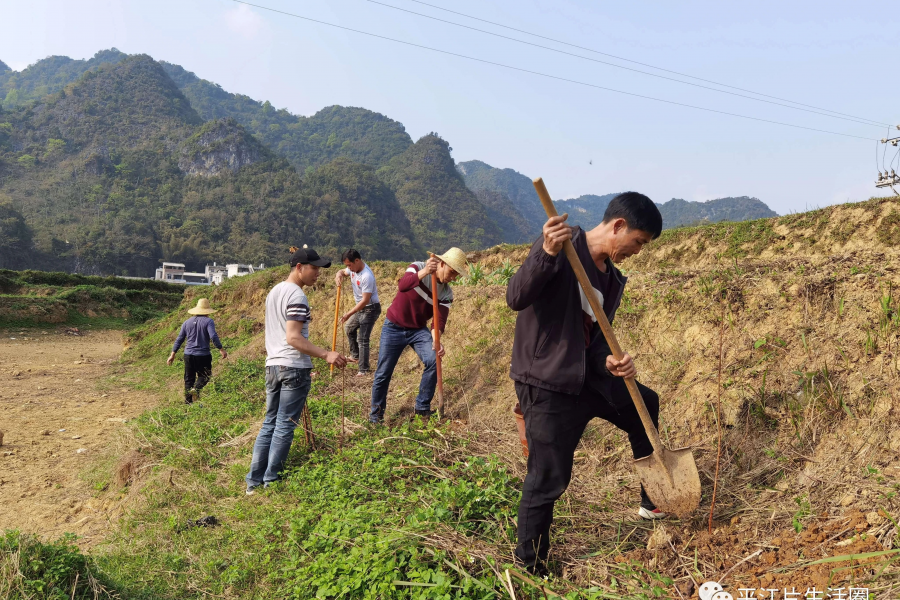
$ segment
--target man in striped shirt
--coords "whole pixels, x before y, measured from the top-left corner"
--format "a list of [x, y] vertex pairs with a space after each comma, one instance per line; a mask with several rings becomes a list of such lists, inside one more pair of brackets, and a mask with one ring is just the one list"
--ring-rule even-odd
[[265, 328], [266, 358], [266, 414], [253, 448], [250, 470], [246, 477], [247, 495], [252, 495], [259, 485], [267, 486], [280, 478], [294, 437], [294, 433], [311, 387], [312, 357], [320, 358], [340, 368], [353, 361], [336, 352], [323, 349], [309, 342], [310, 307], [302, 287], [312, 285], [318, 280], [320, 269], [330, 267], [331, 262], [319, 256], [313, 249], [304, 247], [295, 251], [290, 262], [291, 270], [287, 279], [273, 287], [266, 299]]
[[[374, 423], [380, 423], [384, 418], [388, 390], [394, 369], [404, 349], [410, 345], [424, 364], [424, 370], [415, 404], [415, 414], [428, 418], [431, 414], [430, 405], [437, 385], [436, 358], [445, 354], [443, 346], [435, 347], [435, 328], [443, 332], [453, 298], [453, 294], [449, 284], [460, 275], [467, 275], [468, 269], [465, 255], [459, 248], [452, 248], [442, 256], [433, 256], [425, 262], [415, 262], [409, 265], [398, 283], [398, 292], [387, 312], [381, 335], [377, 366], [373, 382], [370, 421]], [[436, 274], [439, 309], [438, 322], [434, 323], [434, 313], [432, 295], [432, 274]], [[428, 320], [432, 320], [430, 332], [428, 326]]]

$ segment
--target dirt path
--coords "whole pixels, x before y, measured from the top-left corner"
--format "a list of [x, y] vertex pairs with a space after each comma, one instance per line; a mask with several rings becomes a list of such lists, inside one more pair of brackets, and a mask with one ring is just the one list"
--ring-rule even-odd
[[115, 439], [123, 423], [156, 403], [154, 396], [101, 381], [110, 375], [110, 368], [122, 351], [122, 333], [115, 331], [88, 332], [81, 338], [57, 331], [17, 329], [0, 331], [0, 429], [5, 435], [0, 451], [0, 529], [13, 528], [51, 538], [70, 532], [80, 535], [79, 546], [90, 546], [99, 541], [106, 532], [112, 519], [122, 510], [117, 498], [99, 498], [84, 476], [89, 469], [107, 466], [110, 472], [115, 462]]

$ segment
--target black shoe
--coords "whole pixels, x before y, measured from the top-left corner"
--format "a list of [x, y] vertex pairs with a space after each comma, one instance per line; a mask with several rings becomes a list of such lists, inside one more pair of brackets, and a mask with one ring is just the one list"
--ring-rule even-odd
[[185, 392], [185, 401], [184, 399], [185, 404], [189, 405], [193, 403], [193, 394], [190, 392]]
[[542, 579], [545, 577], [549, 576], [550, 572], [548, 567], [546, 563], [542, 561], [537, 561], [536, 564], [532, 565], [525, 566], [526, 572], [531, 575]]
[[423, 417], [425, 419], [427, 419], [431, 417], [433, 413], [433, 411], [429, 410], [422, 410], [416, 409], [415, 411], [415, 415]]

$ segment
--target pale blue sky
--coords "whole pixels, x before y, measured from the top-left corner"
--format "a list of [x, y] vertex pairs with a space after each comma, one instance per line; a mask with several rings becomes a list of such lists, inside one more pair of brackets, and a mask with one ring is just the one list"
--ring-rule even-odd
[[[660, 202], [676, 196], [695, 201], [733, 195], [757, 196], [781, 214], [887, 193], [876, 189], [875, 142], [784, 127], [653, 102], [400, 45], [223, 0], [138, 1], [94, 0], [0, 0], [0, 59], [17, 70], [53, 53], [83, 59], [111, 46], [175, 63], [226, 88], [307, 116], [330, 104], [366, 107], [402, 122], [414, 140], [434, 130], [450, 142], [456, 161], [476, 159], [544, 178], [554, 198], [635, 189]], [[900, 123], [895, 34], [900, 23], [896, 2], [772, 2], [654, 1], [598, 2], [563, 0], [426, 0], [433, 4], [612, 54], [736, 86], [886, 123]], [[699, 89], [529, 47], [393, 10], [364, 0], [258, 0], [254, 3], [416, 43], [562, 77], [690, 104], [870, 138], [883, 138], [888, 129], [844, 121]], [[409, 0], [382, 0], [389, 4], [606, 60], [611, 60], [452, 15]]]

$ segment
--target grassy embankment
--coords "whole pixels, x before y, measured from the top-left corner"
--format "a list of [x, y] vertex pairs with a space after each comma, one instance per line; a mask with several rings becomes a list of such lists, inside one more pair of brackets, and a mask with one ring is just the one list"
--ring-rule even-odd
[[[898, 590], [897, 548], [900, 374], [898, 370], [900, 218], [896, 201], [872, 201], [779, 218], [668, 231], [642, 255], [625, 263], [630, 288], [614, 325], [625, 348], [636, 356], [642, 379], [663, 397], [661, 429], [669, 447], [693, 445], [704, 486], [703, 504], [694, 519], [650, 524], [635, 519], [637, 490], [624, 437], [606, 423], [592, 423], [578, 452], [574, 482], [557, 506], [554, 534], [555, 574], [547, 586], [572, 598], [697, 597], [691, 584], [725, 576], [729, 587], [868, 587], [877, 598]], [[166, 348], [197, 291], [189, 290], [180, 310], [135, 332], [122, 371], [134, 384], [165, 393], [168, 401], [135, 422], [118, 481], [110, 473], [96, 484], [134, 499], [118, 535], [95, 556], [101, 573], [127, 597], [344, 597], [367, 598], [501, 597], [507, 594], [498, 576], [511, 559], [518, 484], [525, 471], [510, 410], [515, 397], [507, 373], [515, 315], [505, 307], [503, 286], [491, 282], [459, 287], [447, 333], [446, 387], [452, 421], [436, 427], [409, 420], [420, 368], [411, 353], [400, 361], [389, 400], [390, 429], [360, 430], [340, 443], [341, 390], [345, 390], [344, 411], [351, 422], [361, 423], [368, 385], [329, 376], [321, 363], [310, 400], [317, 447], [307, 448], [301, 432], [291, 457], [289, 477], [282, 487], [250, 498], [241, 495], [251, 446], [262, 409], [262, 303], [268, 288], [284, 276], [285, 269], [275, 269], [219, 287], [210, 299], [223, 309], [217, 320], [233, 356], [216, 365], [215, 381], [199, 407], [178, 405], [179, 367], [162, 367]], [[314, 313], [312, 337], [320, 345], [329, 342], [334, 298], [328, 275], [309, 294]], [[482, 253], [476, 258], [487, 272], [521, 262], [527, 248], [504, 248]], [[386, 304], [400, 264], [374, 264]], [[718, 454], [720, 463], [713, 535], [705, 532]], [[185, 522], [212, 513], [223, 523], [215, 528], [185, 528]], [[535, 590], [517, 585], [519, 597]]]
[[67, 325], [113, 328], [134, 327], [148, 320], [161, 317], [179, 304], [185, 288], [157, 281], [75, 275], [53, 272], [0, 270], [0, 327], [19, 327]]

